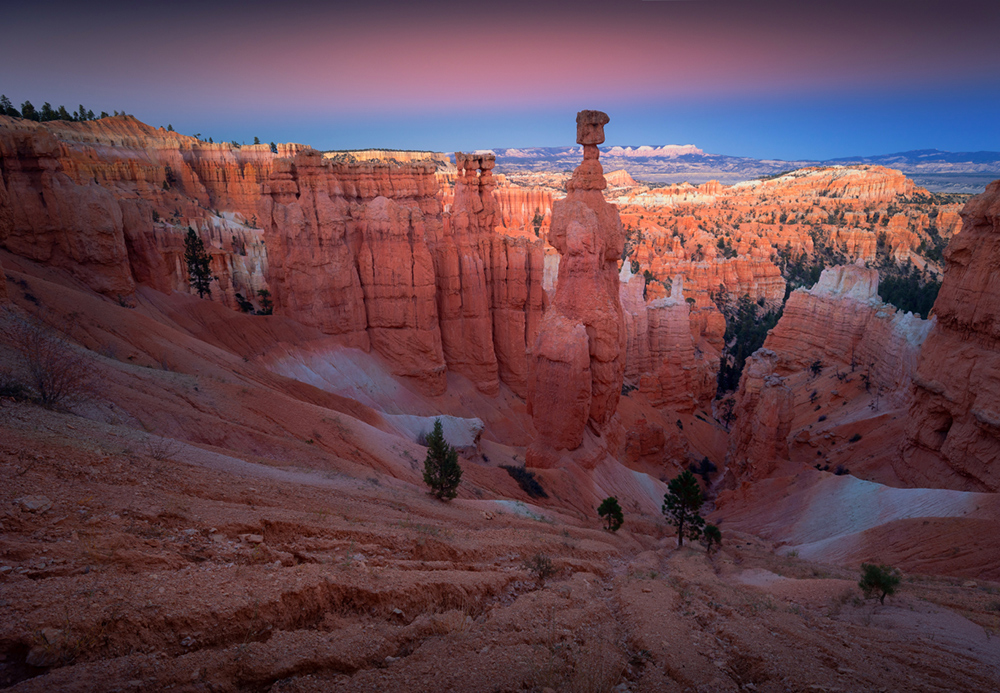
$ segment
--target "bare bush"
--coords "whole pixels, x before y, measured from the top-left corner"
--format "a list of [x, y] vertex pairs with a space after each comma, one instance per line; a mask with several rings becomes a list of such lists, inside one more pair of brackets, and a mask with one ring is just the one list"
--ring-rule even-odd
[[9, 320], [11, 342], [23, 374], [23, 385], [30, 389], [36, 402], [49, 409], [63, 409], [87, 400], [92, 396], [90, 367], [87, 360], [61, 339], [40, 324], [19, 318]]
[[181, 450], [181, 446], [179, 442], [173, 439], [160, 436], [150, 435], [145, 438], [143, 443], [144, 451], [147, 456], [158, 461], [164, 461], [170, 459]]

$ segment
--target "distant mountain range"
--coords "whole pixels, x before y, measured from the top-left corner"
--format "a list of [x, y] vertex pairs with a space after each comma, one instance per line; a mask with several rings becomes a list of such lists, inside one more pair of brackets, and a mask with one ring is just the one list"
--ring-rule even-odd
[[[601, 160], [606, 171], [625, 169], [637, 180], [658, 183], [687, 181], [696, 184], [716, 180], [728, 184], [810, 166], [849, 165], [879, 165], [900, 170], [921, 186], [935, 192], [981, 193], [988, 182], [1000, 178], [1000, 152], [949, 152], [938, 150], [918, 150], [884, 155], [849, 157], [823, 161], [803, 160], [791, 161], [708, 154], [693, 145], [664, 145], [666, 146], [602, 147]], [[549, 147], [541, 148], [494, 149], [499, 171], [571, 171], [581, 160], [581, 147]]]

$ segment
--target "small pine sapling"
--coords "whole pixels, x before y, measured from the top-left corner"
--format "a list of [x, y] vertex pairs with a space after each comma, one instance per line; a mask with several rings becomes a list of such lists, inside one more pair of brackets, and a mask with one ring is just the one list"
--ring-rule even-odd
[[457, 490], [462, 474], [455, 449], [447, 443], [444, 437], [442, 425], [440, 419], [436, 419], [433, 430], [426, 438], [428, 450], [425, 460], [423, 478], [425, 483], [430, 487], [433, 494], [440, 500], [449, 500], [457, 496]]

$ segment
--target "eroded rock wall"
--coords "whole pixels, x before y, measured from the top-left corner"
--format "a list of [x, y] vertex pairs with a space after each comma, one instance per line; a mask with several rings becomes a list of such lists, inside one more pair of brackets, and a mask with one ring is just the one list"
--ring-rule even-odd
[[909, 411], [909, 425], [896, 471], [899, 476], [937, 487], [995, 491], [1000, 490], [1000, 270], [1000, 181], [993, 181], [982, 194], [971, 199], [962, 210], [963, 225], [960, 233], [953, 237], [945, 252], [946, 273], [933, 310], [938, 318], [921, 351], [914, 380], [913, 401]]

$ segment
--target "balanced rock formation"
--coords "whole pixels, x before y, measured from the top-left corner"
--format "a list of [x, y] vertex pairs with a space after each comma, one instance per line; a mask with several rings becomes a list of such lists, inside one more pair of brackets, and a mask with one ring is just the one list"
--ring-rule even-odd
[[554, 203], [549, 242], [561, 255], [558, 280], [552, 304], [545, 313], [532, 351], [528, 387], [528, 404], [538, 435], [528, 454], [531, 466], [552, 466], [556, 461], [555, 450], [574, 450], [582, 444], [587, 425], [598, 435], [614, 415], [623, 383], [625, 332], [618, 288], [618, 265], [624, 245], [624, 235], [617, 209], [605, 201], [602, 192], [606, 187], [597, 146], [604, 141], [603, 126], [609, 121], [607, 115], [596, 111], [581, 111], [577, 117], [577, 142], [584, 145], [584, 160], [567, 183], [568, 197]]
[[920, 485], [969, 490], [1000, 491], [1000, 271], [1000, 181], [993, 181], [982, 194], [971, 199], [962, 210], [963, 225], [960, 233], [953, 237], [945, 252], [946, 271], [934, 308], [938, 320], [924, 343], [914, 379], [914, 392], [906, 438], [896, 472]]

